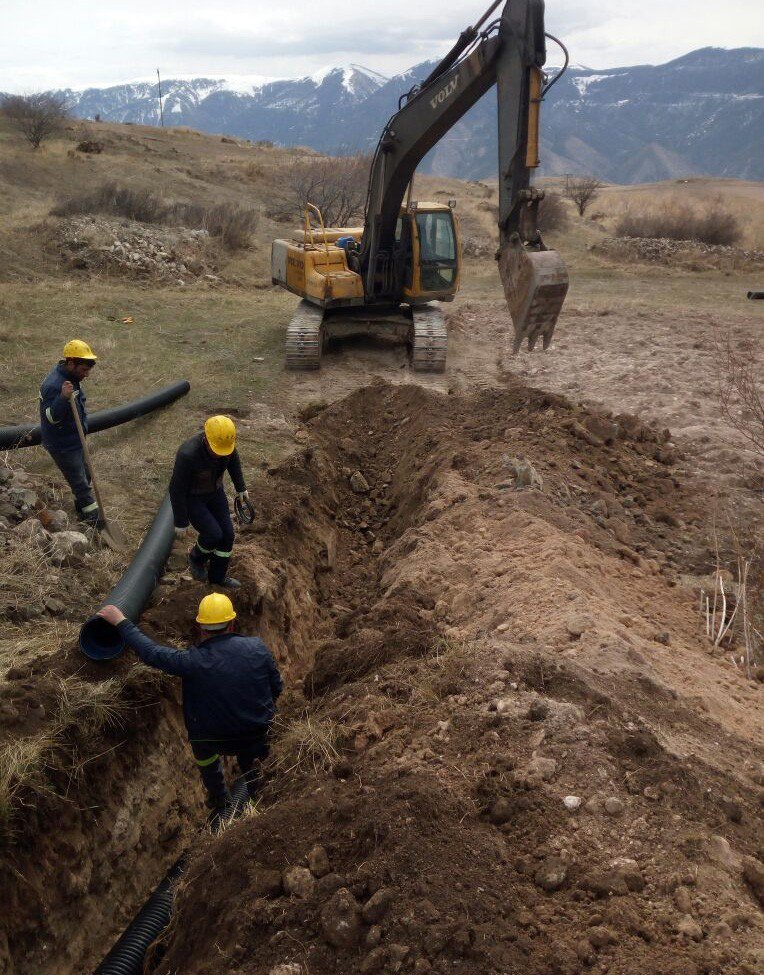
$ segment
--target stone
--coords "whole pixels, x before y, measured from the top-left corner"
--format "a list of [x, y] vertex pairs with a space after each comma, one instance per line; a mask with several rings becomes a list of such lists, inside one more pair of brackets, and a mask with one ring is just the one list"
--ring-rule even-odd
[[616, 817], [622, 815], [625, 809], [625, 804], [619, 797], [608, 797], [604, 803], [605, 812], [610, 816]]
[[45, 607], [50, 614], [56, 616], [63, 614], [66, 610], [66, 606], [62, 601], [51, 596], [47, 596], [44, 600]]
[[595, 948], [599, 949], [617, 943], [617, 936], [612, 930], [604, 926], [594, 926], [589, 929], [587, 933], [588, 940]]
[[557, 857], [548, 857], [536, 872], [534, 879], [536, 884], [543, 889], [550, 892], [559, 889], [564, 883], [567, 877], [567, 867], [563, 861]]
[[622, 879], [628, 889], [633, 892], [639, 892], [644, 889], [645, 883], [638, 864], [634, 859], [623, 857], [614, 859], [611, 863], [611, 869], [614, 875]]
[[48, 533], [37, 518], [32, 517], [16, 525], [14, 529], [14, 535], [36, 546], [42, 546], [46, 545], [50, 537]]
[[657, 642], [661, 644], [666, 646], [670, 645], [671, 639], [669, 631], [660, 631], [655, 634], [653, 639]]
[[531, 721], [541, 721], [549, 715], [549, 706], [548, 702], [540, 698], [536, 698], [531, 704], [528, 711], [527, 716]]
[[702, 928], [688, 913], [679, 918], [675, 926], [676, 931], [682, 938], [698, 942], [702, 940], [703, 936]]
[[79, 560], [87, 551], [89, 547], [88, 539], [83, 533], [69, 530], [56, 533], [51, 539], [51, 558], [55, 563], [73, 562]]
[[544, 781], [550, 781], [556, 773], [557, 769], [557, 763], [555, 759], [539, 756], [535, 756], [528, 764], [526, 772], [529, 776], [540, 779]]
[[396, 896], [394, 891], [389, 888], [379, 888], [364, 905], [362, 909], [362, 914], [364, 921], [368, 924], [373, 924], [377, 923], [385, 916]]
[[727, 939], [733, 936], [732, 928], [725, 921], [718, 921], [712, 925], [709, 933], [710, 937], [718, 939]]
[[11, 523], [8, 518], [0, 514], [0, 530], [5, 531], [9, 531], [12, 527]]
[[369, 492], [370, 487], [366, 479], [360, 471], [355, 471], [350, 477], [349, 481], [351, 489], [357, 494], [364, 494]]
[[57, 509], [50, 512], [50, 518], [49, 523], [46, 527], [51, 533], [55, 533], [63, 531], [67, 529], [69, 524], [69, 519], [66, 512], [60, 509]]
[[347, 882], [344, 877], [336, 873], [328, 873], [320, 878], [316, 884], [316, 889], [319, 896], [325, 898], [334, 893], [341, 888], [347, 886]]
[[250, 878], [250, 889], [256, 897], [278, 897], [283, 891], [282, 876], [281, 871], [262, 868], [258, 868], [253, 871]]
[[673, 895], [675, 903], [679, 911], [683, 914], [690, 914], [692, 911], [692, 902], [689, 890], [686, 886], [680, 885], [675, 890]]
[[365, 939], [364, 938], [365, 944], [368, 948], [373, 948], [379, 945], [382, 939], [382, 930], [380, 926], [375, 924], [368, 929]]
[[530, 462], [524, 459], [520, 459], [513, 457], [504, 459], [505, 466], [512, 472], [514, 479], [514, 489], [521, 490], [528, 487], [543, 490], [543, 479]]
[[568, 811], [575, 811], [581, 807], [583, 800], [580, 796], [568, 795], [563, 798], [563, 803]]
[[360, 906], [350, 891], [346, 888], [340, 888], [324, 906], [321, 912], [321, 925], [324, 938], [331, 945], [338, 948], [351, 948], [359, 942], [361, 931]]
[[496, 825], [503, 825], [511, 820], [513, 813], [512, 805], [506, 798], [499, 798], [492, 803], [489, 809], [488, 816], [490, 821]]
[[746, 856], [743, 862], [743, 876], [762, 906], [764, 907], [764, 863], [757, 859], [751, 856]]
[[37, 505], [39, 501], [38, 496], [35, 492], [27, 488], [21, 487], [13, 487], [8, 491], [8, 496], [12, 504], [19, 509], [31, 509]]
[[310, 898], [313, 893], [315, 886], [315, 879], [309, 870], [300, 866], [295, 866], [285, 870], [282, 875], [282, 882], [285, 893], [305, 899]]
[[388, 956], [387, 948], [378, 946], [371, 950], [361, 963], [360, 968], [361, 975], [370, 975], [368, 974], [382, 971], [386, 964]]
[[10, 468], [6, 467], [0, 467], [0, 485], [4, 485], [9, 483], [13, 476], [13, 472]]
[[313, 847], [308, 856], [308, 866], [314, 877], [320, 878], [330, 873], [330, 865], [328, 855], [324, 847], [317, 845]]
[[303, 975], [304, 970], [302, 964], [295, 962], [279, 964], [270, 969], [268, 975]]
[[388, 963], [388, 970], [395, 973], [400, 971], [410, 952], [410, 946], [393, 943], [387, 947]]

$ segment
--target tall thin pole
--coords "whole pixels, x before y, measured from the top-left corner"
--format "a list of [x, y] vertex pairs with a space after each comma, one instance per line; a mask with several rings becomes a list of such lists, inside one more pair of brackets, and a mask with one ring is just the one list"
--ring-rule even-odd
[[160, 124], [162, 128], [164, 126], [163, 117], [162, 97], [161, 82], [160, 73], [157, 67], [158, 89], [159, 104], [160, 116]]

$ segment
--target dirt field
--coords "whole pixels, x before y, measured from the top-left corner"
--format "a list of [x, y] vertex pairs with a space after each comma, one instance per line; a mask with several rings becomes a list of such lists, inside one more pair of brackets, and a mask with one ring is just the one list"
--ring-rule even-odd
[[[285, 374], [280, 344], [296, 300], [269, 287], [268, 241], [286, 230], [272, 215], [288, 153], [189, 133], [103, 125], [104, 154], [80, 159], [71, 148], [76, 131], [32, 159], [0, 130], [0, 398], [6, 423], [36, 415], [36, 385], [74, 334], [89, 340], [102, 356], [88, 388], [92, 409], [118, 403], [177, 378], [191, 379], [191, 395], [161, 414], [92, 438], [111, 507], [136, 544], [164, 491], [173, 452], [211, 411], [234, 415], [258, 520], [236, 541], [235, 572], [246, 584], [237, 605], [244, 630], [262, 632], [288, 680], [266, 793], [252, 816], [200, 843], [201, 794], [180, 723], [176, 691], [127, 659], [105, 667], [85, 666], [75, 644], [76, 628], [125, 562], [96, 548], [68, 572], [64, 615], [6, 616], [0, 644], [0, 890], [5, 904], [0, 973], [63, 975], [91, 970], [181, 849], [195, 845], [171, 930], [152, 953], [151, 972], [312, 975], [334, 972], [754, 974], [764, 965], [761, 683], [741, 670], [739, 634], [720, 652], [706, 639], [697, 601], [717, 558], [734, 569], [733, 530], [748, 555], [761, 531], [764, 464], [720, 412], [721, 344], [728, 338], [761, 370], [762, 310], [744, 294], [762, 283], [759, 268], [697, 271], [607, 260], [590, 251], [627, 197], [678, 192], [723, 199], [747, 215], [745, 246], [763, 248], [761, 187], [727, 181], [605, 190], [602, 220], [577, 220], [551, 238], [571, 267], [571, 290], [550, 352], [510, 357], [506, 314], [493, 261], [468, 258], [462, 295], [448, 309], [449, 369], [442, 377], [411, 374], [404, 349], [367, 341], [330, 346], [319, 374]], [[211, 243], [205, 259], [216, 273], [178, 281], [70, 266], [56, 248], [64, 223], [47, 215], [59, 197], [104, 178], [156, 184], [169, 199], [246, 203], [261, 215], [252, 248], [231, 254]], [[203, 588], [190, 581], [178, 550], [144, 620], [154, 635], [179, 645], [192, 638], [190, 620]], [[492, 249], [491, 185], [421, 179], [419, 197], [457, 199], [465, 234]], [[32, 586], [20, 567], [2, 577], [17, 606], [62, 595], [61, 573], [39, 556]], [[2, 459], [37, 491], [55, 493], [56, 478], [43, 451], [33, 448]], [[15, 534], [0, 532], [9, 565], [22, 566]], [[348, 484], [359, 470], [370, 488], [357, 495]]]

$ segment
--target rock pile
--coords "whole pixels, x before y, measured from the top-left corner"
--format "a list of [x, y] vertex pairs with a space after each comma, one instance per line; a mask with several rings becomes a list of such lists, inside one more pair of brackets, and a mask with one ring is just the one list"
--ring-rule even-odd
[[607, 237], [592, 246], [591, 250], [608, 258], [623, 261], [637, 260], [648, 263], [658, 263], [690, 270], [704, 270], [710, 267], [725, 269], [764, 267], [764, 251], [743, 249], [735, 246], [711, 245], [696, 241], [683, 241], [660, 238]]
[[75, 270], [112, 271], [131, 276], [173, 281], [184, 285], [188, 280], [199, 279], [212, 283], [218, 282], [217, 269], [208, 232], [202, 229], [173, 228], [152, 226], [124, 219], [88, 216], [79, 216], [64, 222], [60, 228], [57, 244], [66, 267]]

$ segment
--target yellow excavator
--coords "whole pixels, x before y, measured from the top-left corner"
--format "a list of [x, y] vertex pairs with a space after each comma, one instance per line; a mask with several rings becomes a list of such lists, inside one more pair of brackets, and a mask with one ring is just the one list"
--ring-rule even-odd
[[[538, 166], [539, 105], [552, 83], [542, 71], [547, 56], [543, 0], [497, 0], [474, 26], [468, 27], [427, 78], [400, 98], [398, 110], [387, 122], [372, 159], [363, 227], [325, 228], [318, 207], [307, 205], [304, 227], [290, 240], [274, 240], [272, 247], [272, 281], [303, 298], [287, 329], [286, 364], [289, 369], [319, 369], [322, 351], [330, 338], [381, 332], [409, 343], [413, 370], [442, 373], [446, 366], [447, 332], [440, 303], [453, 299], [460, 285], [461, 259], [459, 224], [453, 205], [410, 200], [412, 180], [422, 158], [493, 85], [497, 85], [499, 152], [499, 269], [514, 328], [514, 352], [526, 341], [531, 350], [540, 338], [545, 349], [549, 346], [568, 287], [567, 269], [558, 253], [546, 247], [536, 225], [542, 190], [530, 186], [531, 171]], [[495, 20], [490, 17], [504, 1], [504, 8]]]

